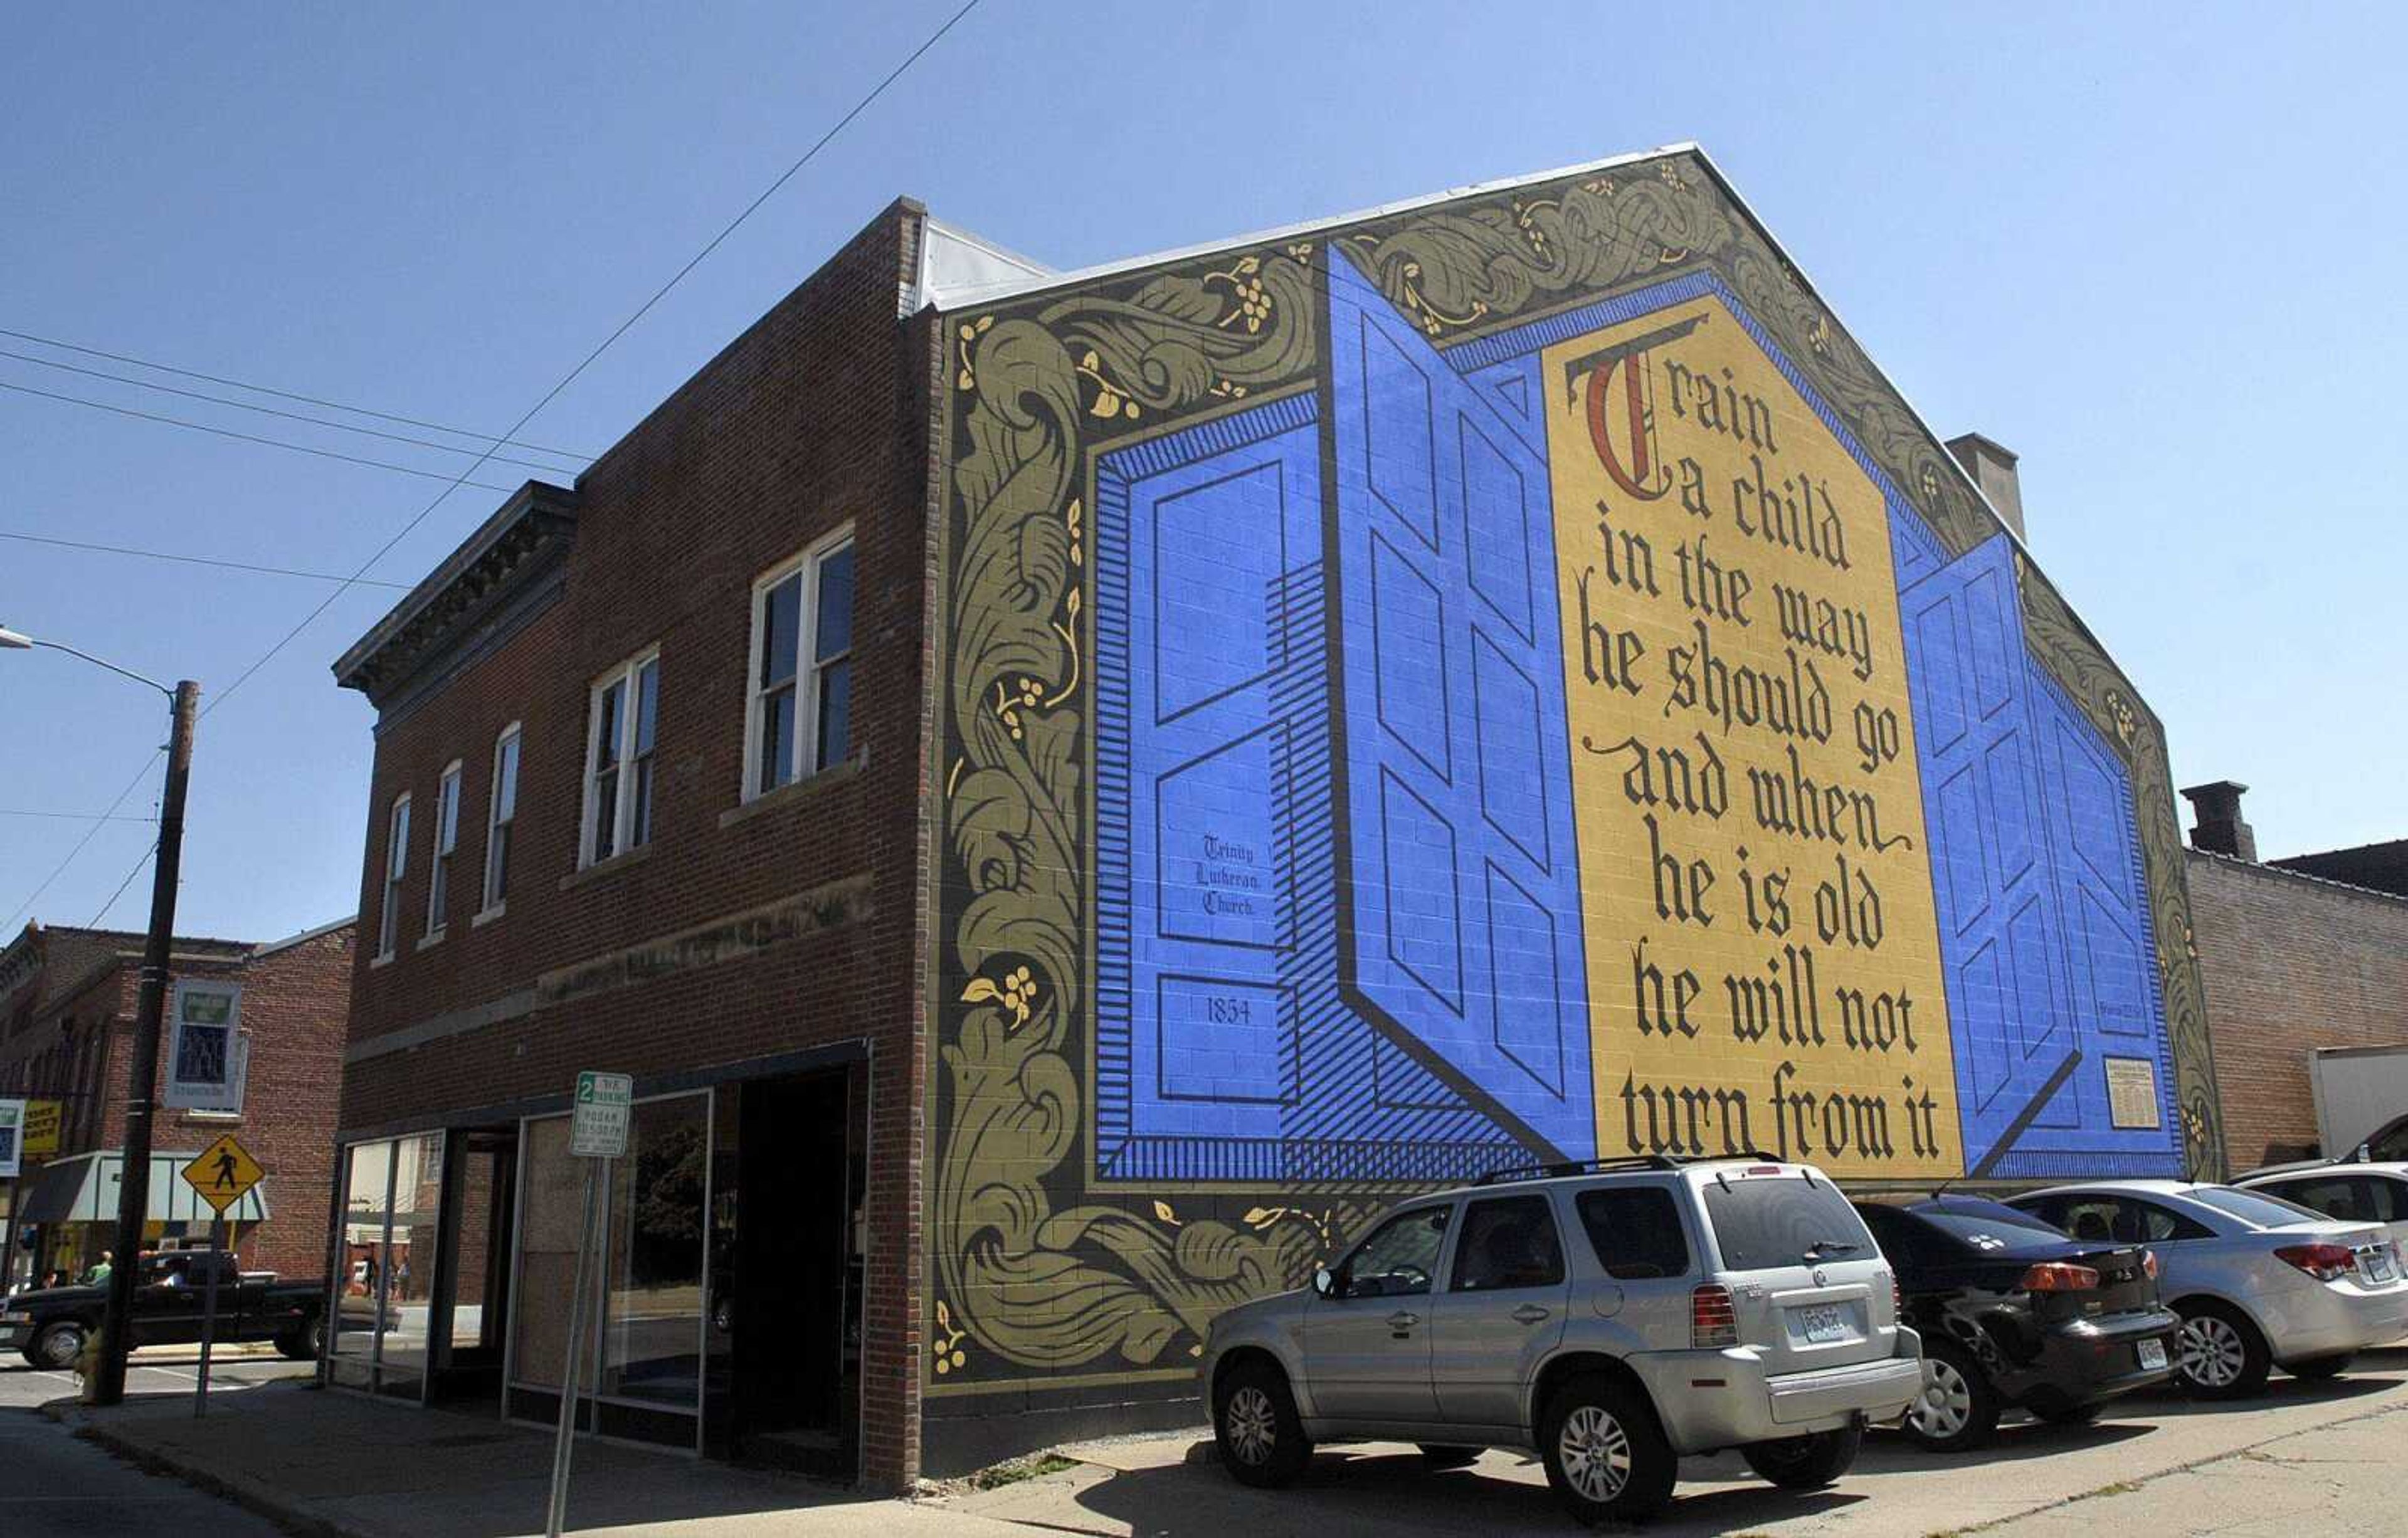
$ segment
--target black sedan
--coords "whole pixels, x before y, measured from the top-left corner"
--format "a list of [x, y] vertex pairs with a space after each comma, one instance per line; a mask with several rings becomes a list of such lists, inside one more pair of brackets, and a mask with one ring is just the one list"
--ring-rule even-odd
[[2078, 1240], [2023, 1212], [1976, 1197], [1942, 1196], [1904, 1206], [1860, 1201], [1856, 1207], [1896, 1271], [1905, 1320], [1922, 1333], [1926, 1386], [1901, 1423], [1908, 1436], [1928, 1449], [1955, 1452], [1987, 1442], [2003, 1409], [2016, 1405], [2053, 1422], [2086, 1422], [2109, 1399], [2170, 1378], [2180, 1319], [2158, 1302], [2157, 1258], [2144, 1247]]

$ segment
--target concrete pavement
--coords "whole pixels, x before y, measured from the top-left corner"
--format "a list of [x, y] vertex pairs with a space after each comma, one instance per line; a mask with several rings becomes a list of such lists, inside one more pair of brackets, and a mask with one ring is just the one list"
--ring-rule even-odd
[[[2133, 1502], [2151, 1538], [2220, 1531], [2227, 1514], [2209, 1478], [2153, 1483], [2196, 1466], [2245, 1458], [2276, 1443], [2315, 1457], [2329, 1426], [2344, 1422], [2374, 1441], [2408, 1427], [2408, 1349], [2363, 1356], [2363, 1369], [2334, 1383], [2310, 1384], [2278, 1375], [2265, 1399], [2214, 1405], [2169, 1397], [2128, 1401], [2093, 1427], [2013, 1424], [1982, 1454], [1951, 1458], [1921, 1453], [1894, 1432], [1876, 1432], [1853, 1472], [1828, 1491], [1793, 1495], [1756, 1479], [1736, 1455], [1685, 1460], [1675, 1504], [1645, 1529], [1652, 1538], [1698, 1538], [1743, 1532], [1760, 1538], [1925, 1538], [1998, 1525], [2021, 1538], [2020, 1520], [2071, 1502], [2083, 1525], [2029, 1530], [2095, 1538], [2092, 1493], [2145, 1481], [2153, 1495]], [[948, 1500], [947, 1510], [1049, 1531], [1119, 1538], [1245, 1533], [1250, 1538], [1346, 1538], [1516, 1528], [1569, 1531], [1535, 1460], [1491, 1451], [1469, 1470], [1431, 1474], [1412, 1447], [1384, 1444], [1324, 1451], [1297, 1488], [1271, 1493], [1244, 1489], [1208, 1461], [1191, 1460], [1197, 1436], [1072, 1446], [1079, 1467], [1020, 1484]], [[2393, 1531], [2394, 1494], [2381, 1516], [2357, 1531]]]
[[[2266, 1398], [2214, 1406], [2168, 1397], [2128, 1401], [2094, 1427], [2007, 1426], [1993, 1448], [1960, 1459], [1921, 1454], [1894, 1433], [1876, 1433], [1855, 1471], [1831, 1489], [1799, 1496], [1757, 1481], [1736, 1456], [1686, 1461], [1676, 1504], [1647, 1530], [1657, 1538], [1922, 1538], [1980, 1530], [2014, 1538], [2088, 1538], [2123, 1527], [2162, 1538], [2226, 1531], [2277, 1533], [2324, 1517], [2352, 1531], [2390, 1531], [2398, 1501], [2388, 1452], [2408, 1430], [2408, 1349], [2369, 1354], [2347, 1378], [2315, 1385], [2278, 1376]], [[724, 1538], [773, 1534], [1056, 1534], [1348, 1538], [1526, 1527], [1541, 1531], [1570, 1530], [1531, 1459], [1491, 1452], [1468, 1471], [1427, 1474], [1411, 1447], [1374, 1445], [1324, 1451], [1296, 1489], [1247, 1490], [1202, 1458], [1194, 1433], [1072, 1446], [1070, 1468], [988, 1489], [959, 1488], [909, 1502], [867, 1499], [808, 1482], [614, 1445], [580, 1443], [570, 1524], [584, 1531]], [[58, 1411], [102, 1443], [150, 1465], [171, 1467], [299, 1531], [368, 1538], [509, 1538], [539, 1531], [551, 1443], [540, 1431], [285, 1384], [235, 1394], [222, 1412], [195, 1423], [185, 1397], [158, 1399], [107, 1412]]]
[[[137, 1350], [129, 1365], [128, 1391], [135, 1394], [179, 1393], [189, 1399], [197, 1385], [198, 1357], [196, 1346], [180, 1346]], [[245, 1390], [273, 1380], [308, 1376], [314, 1370], [314, 1363], [285, 1361], [271, 1350], [230, 1352], [222, 1347], [213, 1351], [210, 1368], [211, 1396]], [[0, 1364], [0, 1409], [34, 1409], [49, 1402], [78, 1395], [79, 1381], [73, 1373], [34, 1369], [12, 1356]]]

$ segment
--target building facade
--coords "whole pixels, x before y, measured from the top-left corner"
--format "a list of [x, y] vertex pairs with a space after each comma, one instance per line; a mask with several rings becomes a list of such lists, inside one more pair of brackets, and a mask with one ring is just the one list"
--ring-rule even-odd
[[[176, 1173], [228, 1132], [268, 1171], [253, 1196], [230, 1211], [230, 1242], [244, 1267], [297, 1278], [316, 1275], [324, 1262], [328, 1228], [323, 1194], [329, 1183], [350, 993], [353, 926], [348, 919], [277, 943], [179, 938], [171, 947], [170, 979], [232, 980], [241, 985], [240, 1023], [250, 1047], [246, 1104], [239, 1115], [158, 1109], [153, 1119], [149, 1240], [155, 1243], [205, 1244], [211, 1214]], [[17, 1189], [15, 1278], [81, 1274], [114, 1242], [115, 1199], [145, 937], [140, 933], [32, 924], [0, 956], [0, 1097], [26, 1098], [37, 1110], [44, 1136], [30, 1147]], [[158, 1092], [164, 1093], [170, 1067], [163, 1046]]]
[[1082, 1432], [1196, 1418], [1191, 1364], [1217, 1309], [1293, 1284], [1396, 1194], [1512, 1163], [1768, 1148], [1867, 1184], [2214, 1171], [2224, 1154], [2162, 730], [1958, 463], [1893, 391], [1700, 153], [1682, 149], [1164, 257], [1055, 276], [896, 205], [568, 488], [529, 486], [338, 663], [380, 711], [343, 1137], [369, 1163], [345, 1202], [398, 1235], [403, 1141], [431, 1148], [428, 1319], [337, 1351], [336, 1375], [404, 1393], [487, 1392], [525, 1416], [555, 1403], [577, 1188], [559, 1118], [579, 1068], [637, 1075], [637, 1150], [613, 1176], [594, 1425], [898, 1484]]
[[[2346, 1158], [2350, 1149], [2322, 1149], [2309, 1071], [2310, 1053], [2322, 1048], [2408, 1047], [2408, 893], [2378, 888], [2385, 880], [2406, 888], [2396, 844], [2260, 862], [2252, 832], [2241, 814], [2243, 786], [2227, 781], [2185, 790], [2196, 807], [2188, 876], [2223, 1104], [2228, 1166], [2234, 1172], [2325, 1154]], [[2345, 870], [2349, 876], [2321, 875], [2320, 867]]]

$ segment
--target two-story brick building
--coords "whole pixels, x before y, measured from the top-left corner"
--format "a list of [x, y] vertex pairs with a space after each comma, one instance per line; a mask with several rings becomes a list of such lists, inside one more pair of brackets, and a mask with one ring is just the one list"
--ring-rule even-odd
[[1516, 1162], [1769, 1146], [1867, 1183], [2212, 1170], [2222, 1149], [2162, 729], [1969, 472], [1905, 404], [1700, 152], [1682, 148], [1077, 273], [1048, 274], [897, 202], [568, 486], [525, 486], [336, 664], [378, 712], [345, 1103], [347, 1287], [399, 1301], [335, 1342], [336, 1381], [542, 1417], [557, 1410], [580, 1207], [565, 1113], [580, 1069], [635, 1075], [633, 1146], [613, 1172], [582, 1421], [602, 1431], [899, 1485], [1074, 1434], [1197, 1420], [1193, 1364], [1219, 1308], [1303, 1280], [1398, 1193]]
[[[234, 980], [241, 986], [240, 1023], [250, 1049], [246, 1102], [240, 1114], [159, 1109], [153, 1119], [149, 1240], [202, 1243], [211, 1212], [179, 1179], [176, 1171], [229, 1131], [269, 1172], [253, 1195], [232, 1211], [231, 1241], [245, 1266], [294, 1277], [314, 1276], [324, 1262], [328, 1230], [326, 1204], [350, 998], [353, 925], [349, 919], [275, 943], [179, 937], [171, 948], [170, 979]], [[55, 1146], [25, 1163], [14, 1222], [33, 1245], [19, 1244], [15, 1275], [79, 1274], [114, 1242], [117, 1189], [144, 939], [141, 933], [31, 924], [0, 954], [0, 1096], [25, 1098], [41, 1107], [45, 1131], [55, 1128]], [[164, 1093], [170, 1066], [163, 1052], [158, 1092]]]

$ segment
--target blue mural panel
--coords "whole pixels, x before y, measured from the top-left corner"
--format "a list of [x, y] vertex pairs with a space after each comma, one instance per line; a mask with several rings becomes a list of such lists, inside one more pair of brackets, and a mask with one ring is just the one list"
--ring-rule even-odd
[[1596, 1152], [1588, 1020], [1546, 459], [1342, 258], [1331, 265], [1329, 350], [1334, 520], [1351, 947], [1344, 955], [1356, 994], [1403, 1046], [1488, 1103], [1536, 1148], [1573, 1158]]

